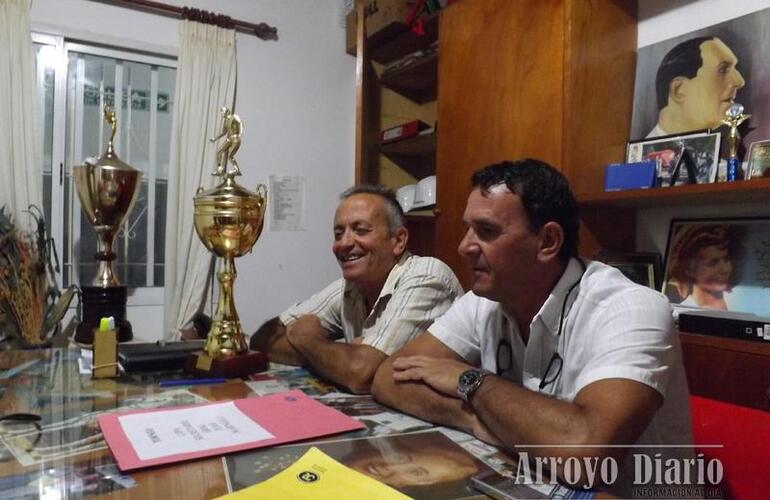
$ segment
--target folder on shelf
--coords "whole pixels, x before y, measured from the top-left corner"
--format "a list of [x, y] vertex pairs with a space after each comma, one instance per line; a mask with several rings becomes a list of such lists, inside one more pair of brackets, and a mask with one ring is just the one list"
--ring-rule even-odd
[[385, 144], [401, 140], [418, 135], [422, 131], [430, 128], [428, 124], [419, 120], [413, 120], [403, 124], [383, 130], [380, 135], [380, 143]]

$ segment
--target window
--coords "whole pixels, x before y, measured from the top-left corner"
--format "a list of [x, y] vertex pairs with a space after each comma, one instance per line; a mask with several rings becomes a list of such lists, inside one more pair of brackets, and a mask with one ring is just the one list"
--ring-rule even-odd
[[90, 157], [97, 158], [105, 151], [110, 132], [103, 119], [103, 107], [107, 104], [114, 106], [119, 124], [114, 143], [116, 152], [121, 159], [143, 173], [136, 204], [126, 218], [115, 241], [116, 260], [115, 267], [118, 279], [130, 289], [129, 305], [162, 303], [166, 198], [176, 60], [72, 42], [59, 37], [34, 35], [37, 66], [37, 89], [43, 157], [44, 212], [58, 249], [62, 269], [60, 285], [89, 284], [95, 275], [96, 235], [83, 215], [71, 177], [72, 168]]

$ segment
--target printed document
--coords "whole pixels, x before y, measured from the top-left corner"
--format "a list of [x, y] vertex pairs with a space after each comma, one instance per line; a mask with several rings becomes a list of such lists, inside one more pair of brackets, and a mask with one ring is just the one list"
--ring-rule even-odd
[[275, 437], [236, 407], [234, 403], [230, 402], [166, 411], [125, 415], [117, 417], [121, 426], [132, 444], [137, 455], [142, 460], [146, 460], [215, 448], [258, 442]]

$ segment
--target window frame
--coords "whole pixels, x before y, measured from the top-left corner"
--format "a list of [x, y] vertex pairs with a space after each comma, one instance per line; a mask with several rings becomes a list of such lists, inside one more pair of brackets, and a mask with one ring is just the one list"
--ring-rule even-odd
[[[67, 126], [67, 81], [69, 53], [74, 52], [169, 68], [177, 69], [178, 63], [176, 55], [139, 52], [131, 47], [108, 47], [88, 40], [74, 39], [62, 34], [51, 34], [33, 30], [31, 34], [31, 42], [53, 47], [55, 52], [53, 106], [53, 126], [51, 160], [51, 214], [63, 214], [65, 210], [71, 210], [70, 221], [79, 220], [80, 202], [73, 189], [70, 195], [73, 201], [70, 207], [65, 207], [64, 168], [67, 163], [66, 152]], [[148, 244], [147, 265], [149, 278], [154, 271], [154, 231], [155, 195], [156, 169], [151, 169], [147, 176], [148, 213], [147, 218]], [[164, 287], [145, 286], [141, 287], [129, 287], [127, 306], [156, 306], [164, 304]], [[43, 88], [45, 67], [38, 67], [36, 71], [36, 91], [38, 99], [38, 132], [42, 135], [45, 113]], [[64, 217], [52, 217], [48, 224], [50, 233], [57, 245], [60, 255], [64, 256]], [[151, 84], [151, 99], [157, 95], [157, 73], [153, 73]], [[79, 223], [75, 223], [71, 241], [77, 241], [79, 233]], [[72, 281], [82, 284], [75, 264]], [[56, 284], [62, 288], [62, 272], [55, 276]], [[156, 122], [156, 113], [151, 113], [151, 135]], [[155, 143], [150, 141], [150, 155], [154, 157]], [[120, 121], [122, 111], [121, 106], [116, 106], [116, 113]], [[120, 137], [116, 137], [115, 146], [120, 151]]]

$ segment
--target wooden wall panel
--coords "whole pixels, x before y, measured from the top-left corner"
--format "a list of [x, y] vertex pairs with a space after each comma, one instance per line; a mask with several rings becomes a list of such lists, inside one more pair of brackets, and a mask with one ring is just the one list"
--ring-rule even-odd
[[470, 185], [469, 178], [473, 171], [490, 163], [525, 157], [537, 157], [558, 166], [562, 158], [563, 2], [556, 0], [464, 0], [446, 9], [441, 13], [438, 77], [437, 209], [436, 253], [455, 270], [465, 287], [469, 284], [467, 266], [455, 251], [465, 230], [461, 220]]
[[623, 160], [630, 129], [636, 56], [636, 1], [630, 0], [565, 0], [566, 18], [565, 32], [564, 143], [562, 164], [575, 193], [603, 192], [604, 169], [607, 164]]
[[[562, 165], [575, 194], [603, 192], [604, 167], [608, 164], [623, 160], [631, 122], [636, 51], [636, 2], [629, 0], [574, 0], [566, 2], [563, 154]], [[622, 251], [634, 251], [635, 239], [635, 210], [598, 210], [584, 207], [581, 214], [580, 255], [590, 258], [599, 250]]]

